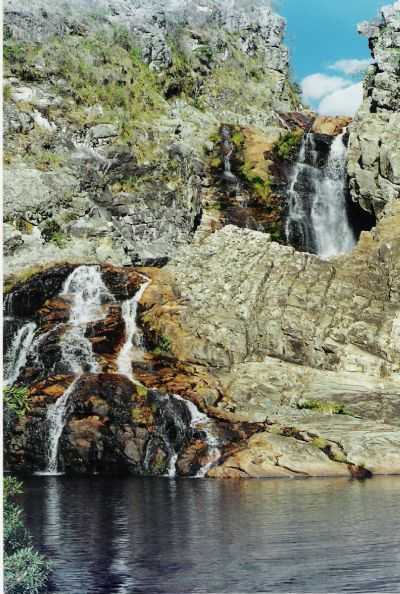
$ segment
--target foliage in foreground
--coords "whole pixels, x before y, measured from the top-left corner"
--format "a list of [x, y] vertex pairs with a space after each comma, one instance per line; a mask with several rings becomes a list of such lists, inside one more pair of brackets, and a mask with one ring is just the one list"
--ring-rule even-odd
[[5, 477], [3, 491], [4, 511], [4, 581], [6, 594], [40, 594], [46, 591], [49, 572], [49, 565], [45, 558], [32, 548], [31, 539], [23, 524], [22, 511], [14, 501], [14, 497], [22, 492], [22, 485], [14, 477]]

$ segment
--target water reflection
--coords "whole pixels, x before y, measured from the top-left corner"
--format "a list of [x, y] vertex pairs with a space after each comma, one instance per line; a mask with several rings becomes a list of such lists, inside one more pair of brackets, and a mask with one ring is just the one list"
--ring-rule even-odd
[[59, 594], [131, 594], [137, 592], [160, 594], [172, 593], [297, 592], [399, 592], [400, 574], [399, 564], [400, 522], [397, 503], [400, 479], [376, 479], [363, 483], [344, 480], [272, 481], [234, 481], [94, 478], [88, 479], [67, 479], [63, 477], [35, 477], [26, 481], [24, 503], [28, 523], [36, 542], [54, 561], [52, 592]]

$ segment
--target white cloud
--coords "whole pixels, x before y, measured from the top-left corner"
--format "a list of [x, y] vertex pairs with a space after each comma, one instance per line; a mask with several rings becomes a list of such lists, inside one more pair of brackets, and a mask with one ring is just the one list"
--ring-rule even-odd
[[368, 66], [371, 62], [367, 59], [363, 60], [357, 59], [344, 59], [336, 62], [329, 67], [330, 69], [342, 72], [347, 75], [351, 76], [362, 73]]
[[361, 81], [360, 83], [352, 84], [343, 89], [338, 90], [325, 96], [322, 100], [317, 111], [322, 115], [332, 115], [330, 116], [340, 115], [353, 116], [361, 104], [363, 97], [363, 84]]
[[341, 77], [334, 76], [330, 76], [320, 73], [315, 73], [304, 78], [301, 84], [303, 95], [306, 100], [319, 100], [328, 95], [351, 84], [351, 82]]

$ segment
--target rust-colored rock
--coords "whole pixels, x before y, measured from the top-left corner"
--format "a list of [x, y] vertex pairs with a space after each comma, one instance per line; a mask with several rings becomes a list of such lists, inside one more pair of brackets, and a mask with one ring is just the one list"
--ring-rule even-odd
[[336, 136], [342, 133], [343, 129], [348, 126], [352, 122], [352, 118], [343, 116], [339, 116], [335, 117], [331, 116], [318, 116], [315, 120], [312, 127], [311, 132], [318, 134], [322, 134], [332, 136]]
[[197, 439], [184, 448], [178, 459], [177, 465], [176, 465], [180, 475], [185, 476], [190, 476], [196, 473], [207, 461], [208, 444], [203, 440]]
[[65, 323], [68, 321], [70, 313], [70, 304], [68, 300], [61, 297], [56, 297], [46, 301], [44, 305], [38, 310], [38, 315], [43, 332], [46, 332], [55, 325]]
[[40, 404], [47, 403], [51, 403], [57, 400], [61, 396], [62, 396], [74, 380], [74, 375], [56, 375], [47, 377], [46, 379], [35, 384], [30, 389], [30, 398], [32, 403]]
[[129, 268], [117, 267], [109, 265], [102, 266], [102, 278], [107, 287], [117, 300], [124, 300], [132, 298], [144, 282], [143, 276], [134, 268]]
[[279, 113], [278, 116], [279, 122], [282, 126], [288, 130], [293, 131], [299, 128], [307, 132], [309, 132], [311, 128], [316, 117], [316, 113], [309, 111], [311, 112], [295, 112]]
[[112, 354], [116, 352], [122, 344], [125, 333], [125, 325], [122, 317], [120, 305], [110, 305], [106, 316], [102, 319], [88, 324], [85, 336], [91, 341], [93, 347], [93, 351], [98, 354]]
[[135, 377], [147, 387], [156, 389], [163, 393], [177, 394], [195, 403], [201, 410], [206, 410], [210, 404], [217, 401], [220, 396], [218, 382], [208, 373], [207, 369], [199, 365], [195, 365], [177, 360], [154, 356], [147, 355], [143, 363], [133, 364], [133, 370]]

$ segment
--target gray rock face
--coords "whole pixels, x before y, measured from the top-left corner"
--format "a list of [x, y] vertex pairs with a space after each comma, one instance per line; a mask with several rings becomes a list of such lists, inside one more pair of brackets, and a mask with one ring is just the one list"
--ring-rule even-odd
[[[172, 257], [178, 247], [190, 241], [201, 217], [201, 182], [205, 175], [204, 145], [224, 122], [265, 127], [274, 119], [272, 109], [289, 109], [296, 101], [288, 80], [288, 55], [282, 43], [285, 21], [272, 11], [268, 2], [223, 2], [219, 0], [160, 0], [156, 1], [110, 0], [34, 1], [8, 0], [5, 5], [6, 39], [5, 148], [6, 154], [5, 219], [10, 228], [6, 267], [15, 272], [24, 266], [77, 258], [80, 251], [83, 262], [96, 262], [104, 258], [116, 264], [142, 263], [162, 263]], [[246, 73], [247, 95], [242, 101], [244, 81], [231, 74], [238, 69]], [[144, 98], [143, 105], [135, 106], [141, 94]]]
[[[267, 236], [257, 232], [226, 227], [203, 242], [181, 251], [160, 275], [161, 283], [148, 289], [147, 302], [152, 303], [152, 295], [170, 295], [161, 301], [163, 305], [147, 310], [144, 319], [171, 341], [173, 354], [180, 360], [204, 365], [218, 381], [221, 396], [213, 410], [223, 411], [242, 421], [269, 423], [268, 435], [250, 439], [243, 450], [212, 471], [212, 476], [280, 476], [299, 472], [305, 475], [347, 474], [347, 464], [368, 468], [373, 473], [400, 473], [400, 467], [400, 275], [400, 244], [399, 240], [400, 202], [394, 202], [374, 232], [363, 233], [357, 247], [348, 255], [328, 261], [270, 242]], [[173, 286], [169, 293], [162, 288], [162, 281]], [[280, 435], [278, 441], [271, 433]]]
[[400, 98], [400, 3], [396, 2], [391, 6], [382, 9], [382, 20], [371, 24], [362, 23], [359, 28], [360, 33], [369, 37], [374, 63], [369, 68], [364, 87], [364, 103], [350, 129], [349, 162], [350, 187], [353, 199], [358, 202], [366, 210], [380, 217], [387, 203], [400, 198], [400, 116], [399, 112]]
[[157, 71], [171, 65], [172, 57], [170, 46], [167, 38], [169, 33], [178, 27], [194, 27], [199, 29], [213, 27], [235, 34], [246, 32], [242, 39], [242, 50], [251, 56], [260, 50], [265, 52], [269, 67], [281, 71], [286, 71], [288, 62], [287, 50], [281, 45], [285, 25], [284, 20], [272, 12], [269, 1], [225, 2], [221, 0], [204, 0], [200, 3], [194, 0], [148, 0], [142, 1], [114, 0], [73, 0], [66, 6], [62, 0], [57, 0], [50, 5], [44, 0], [35, 0], [28, 5], [22, 0], [6, 0], [5, 7], [7, 24], [17, 37], [39, 42], [55, 34], [62, 35], [113, 26], [123, 26], [137, 32], [146, 61]]

